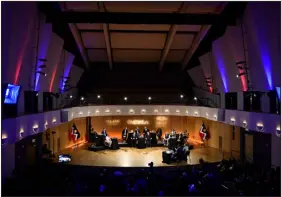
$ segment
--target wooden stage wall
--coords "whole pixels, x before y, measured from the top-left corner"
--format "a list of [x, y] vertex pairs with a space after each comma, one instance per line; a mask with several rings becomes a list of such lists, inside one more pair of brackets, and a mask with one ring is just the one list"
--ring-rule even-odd
[[[110, 137], [116, 137], [120, 139], [123, 128], [127, 126], [130, 130], [134, 130], [138, 126], [142, 131], [145, 125], [151, 130], [156, 130], [160, 127], [165, 134], [166, 130], [168, 132], [173, 128], [178, 132], [182, 132], [185, 130], [187, 130], [191, 139], [195, 141], [201, 141], [199, 135], [199, 131], [203, 121], [210, 133], [210, 138], [207, 143], [208, 147], [219, 148], [219, 139], [221, 135], [222, 141], [222, 150], [226, 152], [235, 152], [239, 153], [240, 149], [240, 127], [234, 127], [234, 138], [233, 135], [233, 126], [229, 125], [223, 123], [196, 117], [166, 116], [105, 116], [101, 117], [91, 117], [91, 124], [94, 129], [99, 133], [105, 127]], [[51, 129], [57, 132], [54, 136], [54, 141], [52, 135], [50, 136], [50, 140], [46, 142], [46, 135], [43, 135], [43, 143], [49, 144], [51, 150], [53, 147], [53, 141], [54, 143], [54, 152], [56, 152], [74, 145], [74, 143], [70, 136], [71, 127], [74, 122], [78, 129], [81, 134], [80, 142], [86, 141], [86, 118], [73, 119], [75, 120], [65, 123]]]

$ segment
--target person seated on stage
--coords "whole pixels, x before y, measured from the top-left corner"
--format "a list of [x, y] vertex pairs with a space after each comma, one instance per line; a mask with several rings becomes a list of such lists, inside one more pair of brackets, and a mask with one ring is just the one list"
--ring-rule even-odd
[[170, 135], [170, 137], [176, 137], [176, 131], [173, 129], [172, 128]]
[[170, 138], [170, 136], [167, 131], [165, 134], [164, 141], [163, 139], [164, 146], [168, 146], [168, 142]]
[[105, 128], [103, 128], [102, 132], [101, 130], [101, 135], [105, 138], [107, 136], [107, 132]]
[[148, 131], [145, 136], [146, 142], [147, 147], [151, 147], [151, 144], [152, 136], [151, 136], [149, 131]]
[[139, 136], [140, 138], [140, 130], [138, 126], [135, 131], [138, 138]]
[[158, 128], [156, 132], [156, 135], [159, 141], [161, 141], [162, 137], [162, 129], [160, 128]]
[[136, 133], [137, 132], [133, 132], [133, 134], [131, 138], [131, 143], [133, 148], [134, 147], [136, 146], [136, 142], [138, 138], [138, 137]]
[[146, 127], [144, 127], [143, 131], [143, 135], [144, 133], [146, 136], [147, 132], [149, 132], [149, 129]]
[[123, 128], [122, 134], [122, 138], [123, 142], [126, 142], [128, 135], [128, 129], [126, 126], [124, 130]]
[[112, 141], [110, 137], [108, 136], [105, 137], [105, 143], [104, 141], [105, 146], [109, 147], [110, 148], [112, 144]]

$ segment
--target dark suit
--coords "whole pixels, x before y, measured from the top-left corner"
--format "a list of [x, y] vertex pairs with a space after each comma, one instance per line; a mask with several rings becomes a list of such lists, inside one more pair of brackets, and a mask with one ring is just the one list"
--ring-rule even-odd
[[137, 129], [135, 131], [137, 138], [140, 137], [140, 131], [141, 130]]
[[102, 130], [101, 135], [105, 136], [104, 137], [104, 139], [107, 135], [107, 134], [106, 130]]
[[132, 147], [135, 147], [136, 145], [136, 141], [138, 137], [137, 137], [136, 133], [133, 133], [132, 137], [131, 138]]
[[143, 130], [143, 134], [145, 134], [146, 136], [147, 132], [149, 132], [149, 128], [148, 130], [147, 128]]
[[151, 133], [146, 133], [145, 137], [146, 141], [146, 143], [147, 147], [151, 147], [151, 142], [152, 138], [150, 134]]
[[122, 137], [123, 141], [126, 141], [127, 139], [128, 133], [128, 129], [123, 129], [122, 133]]

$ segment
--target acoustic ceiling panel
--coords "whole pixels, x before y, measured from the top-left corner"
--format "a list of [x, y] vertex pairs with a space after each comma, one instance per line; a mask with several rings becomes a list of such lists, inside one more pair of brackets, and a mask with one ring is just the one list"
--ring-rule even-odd
[[163, 49], [165, 42], [166, 38], [166, 34], [164, 32], [163, 34], [159, 33], [111, 33], [111, 44], [112, 48], [140, 49]]
[[109, 29], [112, 30], [123, 30], [140, 31], [169, 31], [170, 27], [170, 25], [157, 25], [139, 24], [109, 24]]
[[190, 34], [176, 34], [173, 40], [171, 47], [171, 49], [188, 49], [190, 48], [194, 38], [194, 35]]
[[90, 61], [93, 62], [107, 62], [108, 60], [108, 58], [106, 49], [89, 49], [88, 51], [87, 49], [88, 56]]
[[106, 48], [104, 33], [100, 32], [83, 32], [81, 33], [82, 37], [82, 38], [85, 48]]
[[166, 62], [182, 62], [184, 58], [184, 56], [187, 51], [185, 50], [170, 50], [166, 58]]
[[197, 2], [193, 1], [195, 2], [188, 2], [188, 6], [189, 5], [187, 9], [186, 13], [196, 13], [200, 14], [213, 13], [218, 5], [219, 5], [220, 2], [203, 2], [205, 1], [199, 2]]
[[182, 3], [182, 2], [175, 1], [165, 2], [149, 2], [147, 1], [143, 2], [139, 1], [123, 2], [111, 1], [107, 1], [109, 2], [104, 2], [107, 10], [109, 12], [129, 12], [136, 13], [134, 12], [143, 13], [147, 13], [145, 12], [152, 13], [172, 13], [177, 11], [180, 7]]
[[77, 23], [76, 25], [79, 30], [103, 30], [103, 24], [99, 23], [92, 24], [90, 23]]
[[127, 50], [113, 49], [113, 61], [116, 62], [159, 62], [161, 54], [161, 50]]
[[97, 2], [92, 1], [88, 2], [78, 1], [71, 1], [67, 2], [61, 3], [61, 7], [62, 7], [69, 11], [84, 12], [98, 12], [99, 10], [99, 8]]
[[201, 28], [201, 25], [178, 25], [177, 30], [179, 32], [186, 31], [195, 32], [199, 32]]

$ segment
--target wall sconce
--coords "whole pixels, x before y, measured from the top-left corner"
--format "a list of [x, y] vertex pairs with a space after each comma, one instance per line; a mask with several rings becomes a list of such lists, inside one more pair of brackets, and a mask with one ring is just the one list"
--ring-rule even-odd
[[72, 118], [74, 116], [73, 112], [72, 114]]
[[169, 113], [169, 109], [165, 109], [164, 111], [165, 113]]
[[209, 116], [209, 114], [207, 112], [206, 115], [207, 119]]
[[129, 112], [129, 114], [134, 114], [134, 110], [132, 109], [130, 109]]
[[110, 113], [110, 111], [111, 110], [107, 109], [106, 108], [105, 113]]
[[146, 111], [147, 110], [143, 109], [141, 111], [142, 114], [146, 113]]
[[97, 110], [94, 112], [98, 113], [101, 111]]
[[48, 127], [48, 122], [46, 121], [44, 126], [46, 130]]
[[24, 129], [22, 127], [19, 132], [19, 137], [20, 139], [24, 137], [23, 135], [24, 133]]
[[276, 129], [276, 135], [277, 137], [281, 137], [280, 130], [280, 126], [277, 126]]
[[264, 125], [261, 123], [257, 123], [257, 126], [256, 124], [258, 131], [263, 131], [264, 129]]
[[79, 112], [79, 115], [83, 115], [83, 112]]
[[194, 113], [197, 117], [199, 114], [196, 110]]
[[243, 128], [247, 129], [245, 128], [247, 128], [247, 121], [245, 119], [242, 123]]
[[180, 110], [176, 110], [176, 113], [180, 113]]
[[90, 115], [90, 111], [88, 111], [88, 115]]
[[116, 113], [119, 114], [121, 113], [121, 110], [117, 109], [119, 110], [116, 110]]
[[186, 112], [187, 115], [189, 113], [187, 109]]
[[235, 124], [236, 120], [233, 116], [232, 118], [230, 118], [231, 123], [234, 124]]
[[52, 123], [56, 123], [56, 119], [54, 118], [53, 117]]
[[33, 132], [36, 133], [38, 132], [39, 128], [39, 126], [38, 125], [34, 125], [33, 128]]
[[214, 120], [217, 120], [217, 116], [216, 113], [213, 117]]
[[154, 113], [158, 113], [158, 110], [156, 109], [155, 108]]
[[8, 138], [7, 134], [2, 134], [2, 142], [1, 140], [2, 145], [4, 145], [8, 143]]

